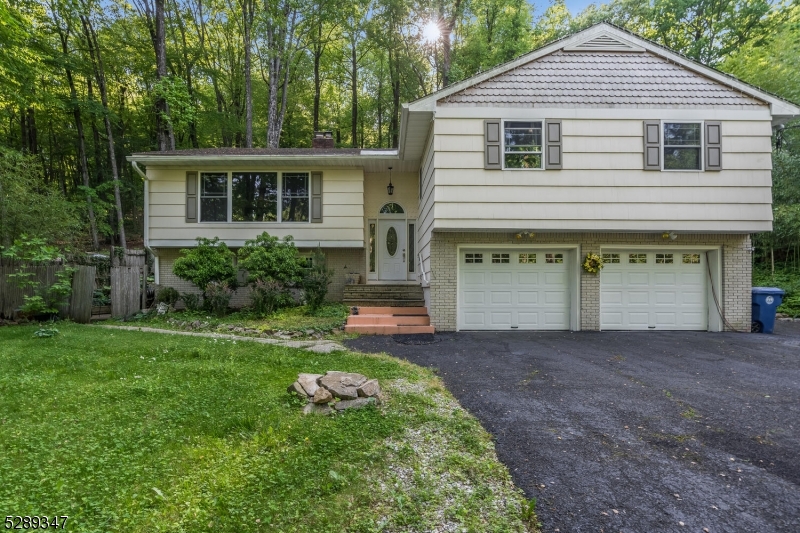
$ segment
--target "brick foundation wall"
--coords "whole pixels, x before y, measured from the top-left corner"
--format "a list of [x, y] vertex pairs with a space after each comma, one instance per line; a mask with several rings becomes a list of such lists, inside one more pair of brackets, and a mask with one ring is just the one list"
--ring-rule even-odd
[[[330, 301], [341, 301], [347, 274], [351, 272], [359, 273], [363, 284], [365, 277], [365, 250], [361, 248], [329, 248], [323, 250], [326, 256], [328, 268], [333, 271], [333, 278], [326, 299]], [[181, 293], [188, 292], [200, 294], [200, 289], [190, 282], [181, 279], [174, 275], [173, 270], [174, 261], [181, 255], [179, 249], [171, 248], [161, 248], [156, 251], [159, 257], [159, 285], [163, 287], [173, 287]], [[241, 270], [239, 280], [242, 286], [236, 291], [231, 301], [231, 307], [240, 308], [250, 305], [250, 289], [246, 285], [246, 276]], [[311, 249], [298, 249], [303, 256], [310, 256], [314, 250]]]
[[[715, 247], [722, 245], [723, 287], [721, 302], [727, 320], [736, 329], [749, 331], [751, 320], [751, 243], [749, 235], [734, 234], [726, 235], [680, 234], [676, 241], [662, 239], [660, 234], [648, 233], [636, 234], [614, 233], [548, 233], [525, 239], [524, 243], [538, 245], [550, 243], [580, 245], [580, 263], [587, 253], [600, 253], [600, 246], [615, 245], [655, 245], [673, 248], [688, 246], [707, 245]], [[429, 315], [437, 331], [455, 331], [457, 324], [457, 278], [458, 268], [457, 245], [490, 244], [520, 246], [524, 244], [515, 238], [515, 233], [443, 232], [434, 232], [431, 241], [431, 274]], [[588, 273], [580, 269], [580, 284], [581, 301], [580, 320], [581, 330], [598, 330], [600, 326], [600, 280], [598, 275]]]

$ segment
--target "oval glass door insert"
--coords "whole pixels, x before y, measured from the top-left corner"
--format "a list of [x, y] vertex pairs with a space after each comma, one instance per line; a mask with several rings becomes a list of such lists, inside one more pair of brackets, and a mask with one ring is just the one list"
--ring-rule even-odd
[[396, 254], [398, 242], [398, 236], [396, 231], [394, 227], [389, 227], [386, 237], [386, 245], [389, 255], [393, 257]]

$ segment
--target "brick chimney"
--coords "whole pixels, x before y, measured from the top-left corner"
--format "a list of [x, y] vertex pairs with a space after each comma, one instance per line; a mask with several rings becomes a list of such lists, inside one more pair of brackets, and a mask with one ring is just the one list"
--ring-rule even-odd
[[315, 131], [312, 140], [312, 147], [315, 149], [331, 149], [335, 147], [334, 140], [332, 135], [332, 131]]

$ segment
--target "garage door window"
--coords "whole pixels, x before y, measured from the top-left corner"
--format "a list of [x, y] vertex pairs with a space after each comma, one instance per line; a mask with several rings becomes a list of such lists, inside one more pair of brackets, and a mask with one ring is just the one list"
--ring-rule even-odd
[[629, 254], [629, 264], [647, 264], [647, 253], [639, 253], [637, 254]]
[[520, 253], [517, 261], [521, 264], [536, 264], [536, 253]]
[[483, 254], [481, 253], [468, 253], [466, 254], [465, 255], [465, 263], [471, 264], [476, 263], [482, 263], [483, 261]]
[[558, 253], [560, 254], [546, 254], [546, 263], [562, 264], [563, 262], [563, 254]]
[[492, 254], [492, 263], [495, 264], [506, 264], [510, 263], [510, 254]]
[[698, 254], [683, 254], [682, 257], [682, 262], [685, 264], [699, 264], [700, 262], [700, 255]]
[[656, 254], [656, 264], [673, 264], [673, 254]]
[[620, 254], [616, 253], [613, 253], [609, 254], [603, 254], [603, 262], [611, 264], [616, 263], [620, 263]]

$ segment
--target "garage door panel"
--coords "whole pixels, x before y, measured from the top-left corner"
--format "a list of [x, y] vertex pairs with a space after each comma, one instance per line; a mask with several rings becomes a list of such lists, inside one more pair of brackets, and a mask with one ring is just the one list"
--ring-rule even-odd
[[627, 291], [628, 301], [629, 305], [650, 305], [650, 293], [646, 291], [635, 290], [637, 291]]
[[483, 312], [462, 312], [462, 318], [465, 324], [471, 327], [476, 327], [474, 328], [483, 327], [486, 325], [486, 314]]
[[545, 304], [550, 305], [564, 305], [568, 303], [567, 295], [565, 291], [545, 291], [544, 294], [545, 298], [544, 299]]
[[[628, 325], [633, 326], [642, 326], [649, 327], [649, 322], [650, 312], [630, 312], [627, 314], [628, 318]], [[626, 324], [623, 320], [623, 326]]]
[[654, 286], [666, 286], [673, 287], [677, 285], [677, 277], [676, 273], [670, 272], [663, 272], [659, 273], [655, 273], [654, 278]]
[[675, 305], [678, 295], [673, 291], [668, 291], [657, 290], [655, 293], [655, 305]]
[[[607, 263], [600, 275], [601, 329], [665, 329], [706, 330], [708, 318], [707, 275], [704, 255], [694, 252], [688, 253], [678, 250], [643, 252], [632, 252], [622, 250], [613, 253], [621, 255], [621, 263]], [[628, 257], [636, 258], [637, 263], [628, 263]], [[683, 256], [689, 257], [691, 262], [683, 263]]]
[[483, 272], [472, 272], [468, 271], [463, 273], [463, 278], [464, 286], [469, 287], [477, 285], [481, 286], [485, 284], [486, 280], [485, 273]]
[[626, 281], [628, 286], [650, 286], [650, 277], [649, 273], [645, 272], [629, 272], [626, 277]]
[[512, 293], [510, 292], [491, 291], [490, 296], [490, 304], [493, 306], [498, 305], [507, 306], [511, 304], [512, 300]]
[[539, 301], [538, 297], [539, 293], [532, 291], [521, 291], [517, 293], [518, 297], [518, 303], [521, 305], [536, 305]]
[[482, 291], [463, 291], [463, 303], [467, 305], [484, 305], [485, 301], [485, 293]]
[[518, 284], [523, 285], [539, 285], [539, 277], [538, 273], [532, 272], [521, 272], [517, 274], [517, 278]]
[[546, 272], [544, 278], [545, 276], [545, 284], [549, 286], [555, 286], [564, 287], [567, 283], [567, 279], [566, 272]]
[[490, 312], [491, 322], [492, 326], [502, 326], [510, 328], [512, 324], [511, 323], [511, 319], [512, 315], [510, 311], [508, 312]]
[[[461, 251], [459, 259], [460, 269], [459, 278], [458, 321], [460, 329], [506, 330], [511, 329], [568, 329], [570, 324], [569, 265], [564, 263], [546, 263], [544, 251], [510, 250], [484, 250], [479, 253], [493, 258], [493, 262], [481, 264], [467, 263], [467, 254], [474, 255], [476, 251]], [[555, 257], [562, 254], [557, 250], [547, 250]], [[495, 257], [499, 258], [499, 262], [494, 262]]]
[[510, 272], [490, 272], [491, 280], [491, 285], [511, 285], [512, 281], [512, 276]]

